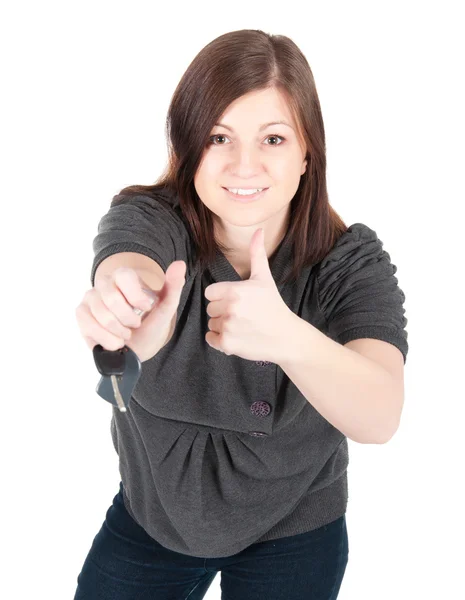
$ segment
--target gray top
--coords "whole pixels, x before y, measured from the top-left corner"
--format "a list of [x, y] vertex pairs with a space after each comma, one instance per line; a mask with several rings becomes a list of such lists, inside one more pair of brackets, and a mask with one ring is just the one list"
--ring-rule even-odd
[[[168, 549], [193, 556], [215, 558], [233, 555], [253, 543], [310, 531], [334, 520], [346, 513], [348, 494], [347, 481], [348, 449], [347, 437], [322, 417], [276, 364], [249, 360], [215, 351], [204, 339], [208, 329], [206, 286], [219, 281], [238, 281], [242, 280], [221, 251], [212, 269], [201, 272], [192, 264], [195, 250], [176, 196], [165, 191], [154, 200], [147, 196], [117, 195], [99, 223], [98, 234], [93, 241], [94, 257], [91, 274], [92, 286], [96, 268], [103, 259], [117, 252], [134, 251], [151, 257], [166, 271], [171, 261], [184, 260], [187, 266], [186, 278], [177, 313], [177, 325], [171, 341], [154, 357], [144, 364], [126, 414], [112, 408], [111, 433], [119, 464], [126, 508], [147, 533]], [[270, 269], [286, 306], [341, 345], [356, 338], [374, 338], [390, 342], [402, 351], [405, 363], [408, 349], [404, 303], [405, 297], [394, 275], [397, 269], [374, 231], [360, 222], [350, 226], [323, 260], [304, 269], [296, 283], [277, 285], [291, 267], [291, 253], [287, 234], [270, 260]]]

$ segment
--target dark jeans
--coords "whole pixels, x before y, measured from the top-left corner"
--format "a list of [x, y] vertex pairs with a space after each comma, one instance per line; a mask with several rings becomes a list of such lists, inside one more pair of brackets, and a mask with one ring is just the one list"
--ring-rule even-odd
[[107, 512], [105, 521], [95, 537], [77, 580], [78, 584], [74, 600], [198, 600], [203, 598], [217, 573], [221, 571], [222, 600], [333, 600], [337, 598], [348, 560], [348, 539], [345, 515], [331, 523], [309, 532], [253, 544], [233, 556], [218, 558], [193, 557], [169, 550], [150, 537], [132, 518], [124, 507], [121, 482], [119, 490]]

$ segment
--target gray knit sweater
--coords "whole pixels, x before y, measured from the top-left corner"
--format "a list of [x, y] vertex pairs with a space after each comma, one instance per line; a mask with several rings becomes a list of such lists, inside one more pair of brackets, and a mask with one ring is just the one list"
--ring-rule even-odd
[[[193, 263], [194, 248], [176, 196], [165, 191], [155, 200], [147, 196], [115, 195], [107, 213], [101, 218], [93, 244], [94, 258], [91, 274], [92, 286], [97, 265], [111, 254], [127, 251], [138, 252], [154, 259], [165, 271], [175, 259], [187, 262], [186, 280], [178, 308], [176, 329], [170, 342], [152, 359], [143, 363], [142, 372], [126, 414], [112, 408], [111, 431], [113, 443], [118, 455], [125, 507], [148, 534], [168, 549], [193, 556], [215, 558], [233, 555], [253, 543], [306, 532], [331, 522], [346, 513], [348, 497], [348, 439], [317, 412], [278, 365], [221, 353], [210, 347], [204, 339], [208, 329], [206, 286], [219, 281], [241, 281], [240, 276], [220, 251], [213, 267], [200, 273]], [[402, 351], [405, 363], [408, 350], [404, 294], [397, 284], [395, 267], [374, 230], [361, 223], [355, 223], [343, 234], [322, 262], [305, 268], [296, 283], [277, 286], [288, 308], [341, 345], [356, 338], [374, 338], [391, 343]], [[292, 257], [287, 234], [270, 260], [270, 268], [276, 283], [290, 270]]]

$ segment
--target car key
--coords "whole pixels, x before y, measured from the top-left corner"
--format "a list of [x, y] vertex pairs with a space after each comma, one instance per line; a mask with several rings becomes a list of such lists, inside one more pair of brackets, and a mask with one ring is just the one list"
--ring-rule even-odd
[[[132, 393], [139, 378], [141, 373], [141, 362], [135, 352], [125, 345], [124, 347], [115, 351], [106, 350], [99, 344], [93, 348], [94, 361], [102, 377], [97, 386], [96, 391], [101, 397], [112, 404], [116, 404], [121, 412], [126, 412], [126, 408], [130, 401]], [[155, 293], [151, 290], [143, 288], [146, 293], [152, 297], [153, 303], [157, 297]], [[142, 316], [145, 311], [133, 307], [134, 312]]]
[[[120, 393], [116, 377], [121, 377], [124, 373], [126, 362], [124, 352], [119, 350], [115, 351], [109, 351], [105, 349], [100, 345], [96, 345], [93, 349], [94, 360], [98, 370], [104, 377], [110, 377], [113, 390], [113, 396], [116, 401], [117, 405], [123, 413], [126, 409]], [[97, 388], [97, 392], [100, 396], [100, 383]], [[109, 398], [104, 399], [109, 400]]]
[[[141, 366], [138, 357], [130, 348], [126, 346], [115, 351], [110, 351], [105, 349], [99, 344], [93, 347], [94, 360], [98, 370], [102, 376], [97, 386], [96, 391], [100, 396], [109, 402], [117, 406], [121, 412], [126, 412], [126, 407], [130, 400], [130, 396], [140, 373]], [[128, 361], [127, 359], [129, 355], [132, 355]]]

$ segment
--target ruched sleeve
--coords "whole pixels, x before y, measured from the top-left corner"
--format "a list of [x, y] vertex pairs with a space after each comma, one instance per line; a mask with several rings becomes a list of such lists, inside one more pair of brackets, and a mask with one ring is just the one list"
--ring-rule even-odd
[[176, 260], [184, 260], [187, 266], [186, 280], [190, 277], [191, 240], [184, 221], [171, 203], [162, 195], [156, 199], [143, 195], [120, 195], [113, 196], [110, 208], [106, 214], [100, 219], [98, 226], [98, 234], [93, 240], [94, 259], [91, 270], [91, 282], [94, 287], [95, 273], [99, 264], [110, 255], [121, 252], [137, 252], [145, 255], [156, 261], [165, 272], [170, 264]]
[[404, 315], [405, 311], [404, 307], [405, 295], [398, 285], [398, 279], [394, 276], [398, 268], [391, 262], [389, 253], [383, 249], [383, 243], [377, 236], [376, 232], [362, 223], [355, 223], [342, 235], [325, 258], [321, 261], [317, 275], [319, 305], [327, 323], [328, 337], [342, 344], [358, 338], [374, 338], [391, 343], [401, 351], [406, 362], [408, 347], [406, 327], [408, 320]]

